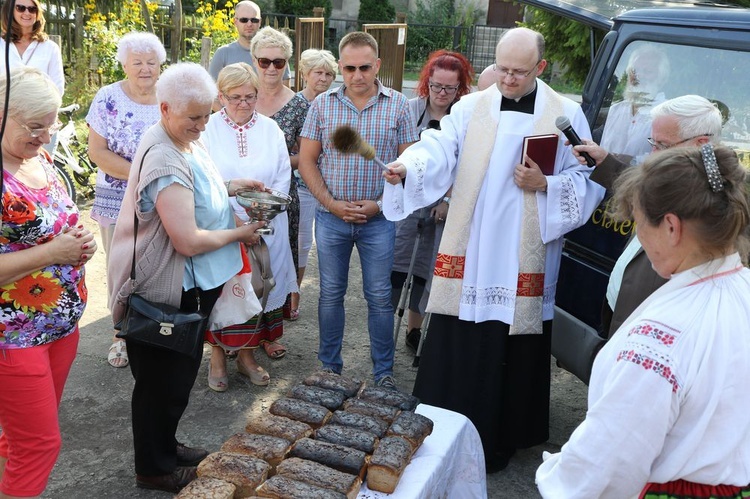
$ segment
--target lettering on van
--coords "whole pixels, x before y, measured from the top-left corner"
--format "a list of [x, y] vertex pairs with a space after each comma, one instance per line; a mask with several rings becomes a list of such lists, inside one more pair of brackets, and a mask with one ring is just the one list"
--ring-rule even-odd
[[601, 203], [593, 213], [591, 217], [591, 221], [593, 224], [625, 236], [629, 236], [632, 232], [636, 224], [632, 220], [622, 221], [615, 220], [612, 215], [610, 205], [612, 197], [610, 197], [603, 203]]

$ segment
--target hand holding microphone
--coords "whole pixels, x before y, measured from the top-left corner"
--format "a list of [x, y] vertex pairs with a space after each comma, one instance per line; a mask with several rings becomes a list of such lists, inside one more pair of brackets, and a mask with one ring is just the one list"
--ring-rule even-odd
[[[559, 116], [555, 122], [556, 127], [563, 133], [572, 146], [585, 145], [572, 127], [569, 119], [565, 116]], [[588, 166], [592, 167], [596, 166], [596, 161], [586, 151], [580, 151], [580, 155], [585, 159]]]

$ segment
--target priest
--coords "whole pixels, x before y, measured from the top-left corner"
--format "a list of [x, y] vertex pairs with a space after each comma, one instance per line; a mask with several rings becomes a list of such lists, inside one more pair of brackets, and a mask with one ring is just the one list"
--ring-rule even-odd
[[540, 444], [548, 439], [549, 419], [551, 325], [563, 235], [586, 222], [603, 197], [604, 189], [588, 179], [591, 170], [579, 164], [561, 138], [554, 153], [552, 174], [545, 175], [536, 163], [522, 154], [524, 137], [556, 133], [555, 118], [566, 115], [580, 136], [590, 138], [590, 129], [578, 104], [558, 94], [538, 78], [545, 68], [543, 35], [525, 28], [514, 28], [503, 34], [496, 48], [496, 84], [483, 91], [463, 97], [441, 121], [441, 130], [428, 130], [390, 166], [383, 201], [384, 214], [395, 221], [439, 198], [453, 184], [453, 195], [436, 262], [427, 311], [433, 314], [421, 357], [414, 392], [423, 402], [459, 412], [471, 419], [481, 435], [488, 473], [504, 469], [516, 449]]

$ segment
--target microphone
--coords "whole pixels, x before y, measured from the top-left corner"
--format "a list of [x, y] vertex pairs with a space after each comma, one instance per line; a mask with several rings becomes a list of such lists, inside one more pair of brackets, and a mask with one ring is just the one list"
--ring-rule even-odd
[[[565, 116], [557, 116], [555, 123], [556, 127], [564, 134], [572, 146], [583, 145], [582, 141], [571, 125], [570, 120]], [[587, 152], [580, 152], [581, 156], [585, 159], [588, 166], [592, 167], [596, 166], [596, 162]]]

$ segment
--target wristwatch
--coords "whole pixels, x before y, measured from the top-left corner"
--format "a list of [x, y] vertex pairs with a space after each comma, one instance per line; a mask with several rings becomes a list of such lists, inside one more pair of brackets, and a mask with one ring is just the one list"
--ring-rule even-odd
[[451, 200], [451, 198], [450, 196], [446, 196], [441, 200], [447, 204], [450, 204]]
[[379, 213], [383, 211], [383, 208], [382, 201], [383, 200], [379, 199], [375, 201], [378, 207], [379, 211]]

